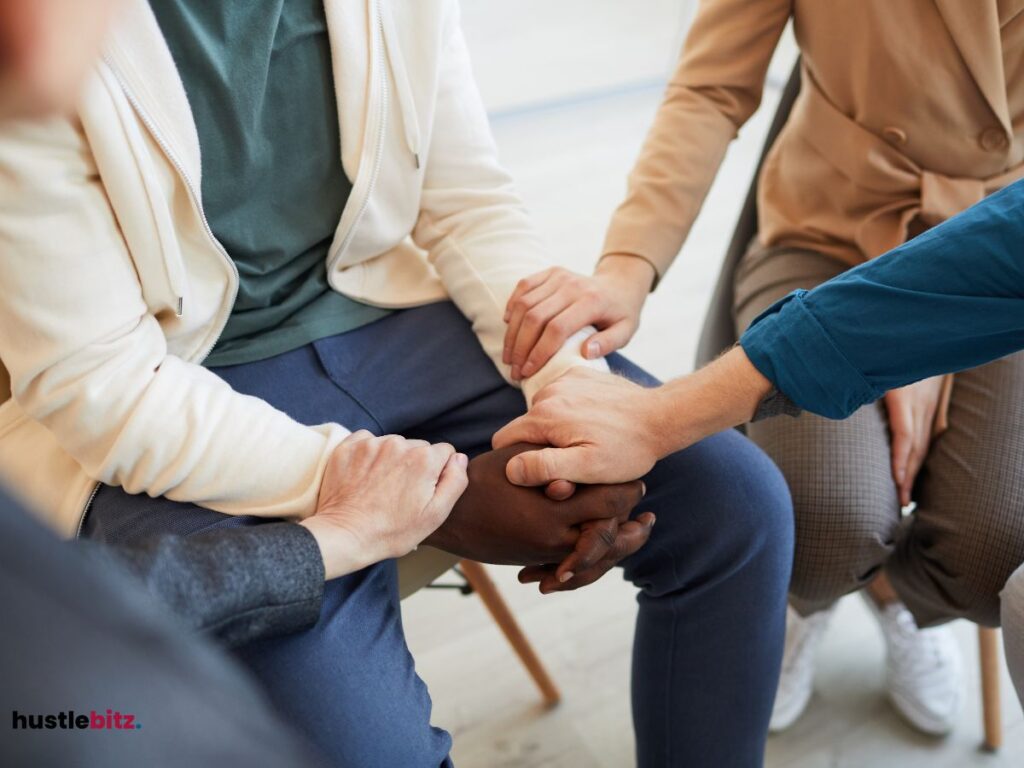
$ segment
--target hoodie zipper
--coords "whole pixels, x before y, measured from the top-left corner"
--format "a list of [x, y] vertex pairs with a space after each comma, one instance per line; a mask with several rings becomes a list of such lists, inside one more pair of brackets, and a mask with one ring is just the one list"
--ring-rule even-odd
[[384, 25], [380, 4], [381, 0], [373, 3], [377, 31], [380, 37], [376, 56], [380, 77], [381, 95], [376, 143], [369, 182], [356, 214], [351, 220], [349, 228], [335, 252], [330, 255], [327, 266], [329, 279], [336, 264], [348, 249], [358, 224], [366, 210], [379, 175], [383, 157], [384, 139], [386, 130], [389, 96], [384, 45]]
[[[218, 323], [219, 327], [214, 338], [199, 355], [193, 357], [192, 362], [200, 362], [208, 356], [222, 334], [237, 296], [239, 285], [239, 276], [237, 267], [213, 233], [202, 206], [200, 195], [187, 171], [166, 142], [114, 66], [107, 60], [107, 65], [120, 85], [124, 94], [141, 120], [183, 180], [193, 206], [199, 217], [208, 238], [229, 268], [231, 276], [231, 298], [226, 304], [227, 312], [222, 308]], [[180, 315], [182, 308], [182, 297], [178, 297]]]

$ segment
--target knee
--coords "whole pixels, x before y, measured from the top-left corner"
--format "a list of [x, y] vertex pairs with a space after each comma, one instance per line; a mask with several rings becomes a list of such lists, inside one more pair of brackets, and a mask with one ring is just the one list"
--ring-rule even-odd
[[784, 479], [774, 463], [756, 446], [737, 432], [730, 430], [705, 440], [660, 462], [655, 472], [660, 475], [673, 499], [678, 499], [680, 511], [667, 524], [675, 528], [680, 539], [691, 544], [699, 538], [702, 552], [715, 569], [733, 571], [741, 567], [756, 565], [767, 578], [788, 580], [793, 548], [793, 520], [791, 499]]
[[1006, 519], [1001, 525], [993, 515], [982, 515], [977, 519], [987, 521], [969, 533], [961, 533], [955, 550], [937, 566], [946, 579], [952, 577], [947, 586], [947, 595], [958, 615], [985, 626], [998, 626], [1008, 615], [1015, 626], [1024, 629], [1024, 568], [1018, 568], [1024, 560], [1024, 527]]
[[892, 551], [899, 522], [894, 509], [885, 515], [886, 504], [867, 495], [858, 498], [828, 493], [811, 500], [800, 498], [795, 502], [795, 548], [790, 593], [795, 601], [809, 605], [826, 605], [867, 585], [885, 563]]

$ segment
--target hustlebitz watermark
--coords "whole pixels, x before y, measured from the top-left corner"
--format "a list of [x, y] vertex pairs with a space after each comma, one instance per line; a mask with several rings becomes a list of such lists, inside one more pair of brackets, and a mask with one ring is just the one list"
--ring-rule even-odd
[[15, 709], [12, 713], [12, 730], [91, 730], [134, 731], [142, 728], [135, 715], [106, 708], [105, 712], [92, 710], [88, 713], [77, 713], [72, 710], [46, 714], [33, 714], [21, 713]]

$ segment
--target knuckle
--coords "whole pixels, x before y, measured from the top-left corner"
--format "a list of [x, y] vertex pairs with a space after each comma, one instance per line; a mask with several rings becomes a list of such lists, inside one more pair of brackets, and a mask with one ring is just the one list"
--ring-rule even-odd
[[570, 332], [569, 321], [568, 321], [559, 317], [551, 321], [548, 326], [553, 336], [567, 336]]
[[406, 447], [406, 443], [405, 439], [397, 435], [388, 435], [380, 438], [380, 447], [385, 453], [391, 456], [397, 455], [403, 452]]
[[544, 318], [544, 314], [538, 307], [533, 307], [527, 311], [524, 319], [524, 323], [532, 327], [540, 324]]
[[598, 537], [603, 545], [610, 550], [615, 546], [617, 539], [615, 532], [608, 527], [601, 527], [597, 533]]

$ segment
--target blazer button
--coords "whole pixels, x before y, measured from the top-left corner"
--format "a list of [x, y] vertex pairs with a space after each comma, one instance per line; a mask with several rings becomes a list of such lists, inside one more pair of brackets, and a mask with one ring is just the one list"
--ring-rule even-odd
[[908, 138], [905, 131], [897, 127], [890, 126], [883, 129], [882, 133], [884, 138], [891, 143], [899, 145], [905, 144]]
[[982, 131], [979, 135], [978, 142], [982, 149], [990, 152], [1004, 150], [1007, 148], [1009, 142], [1002, 128], [990, 127]]

